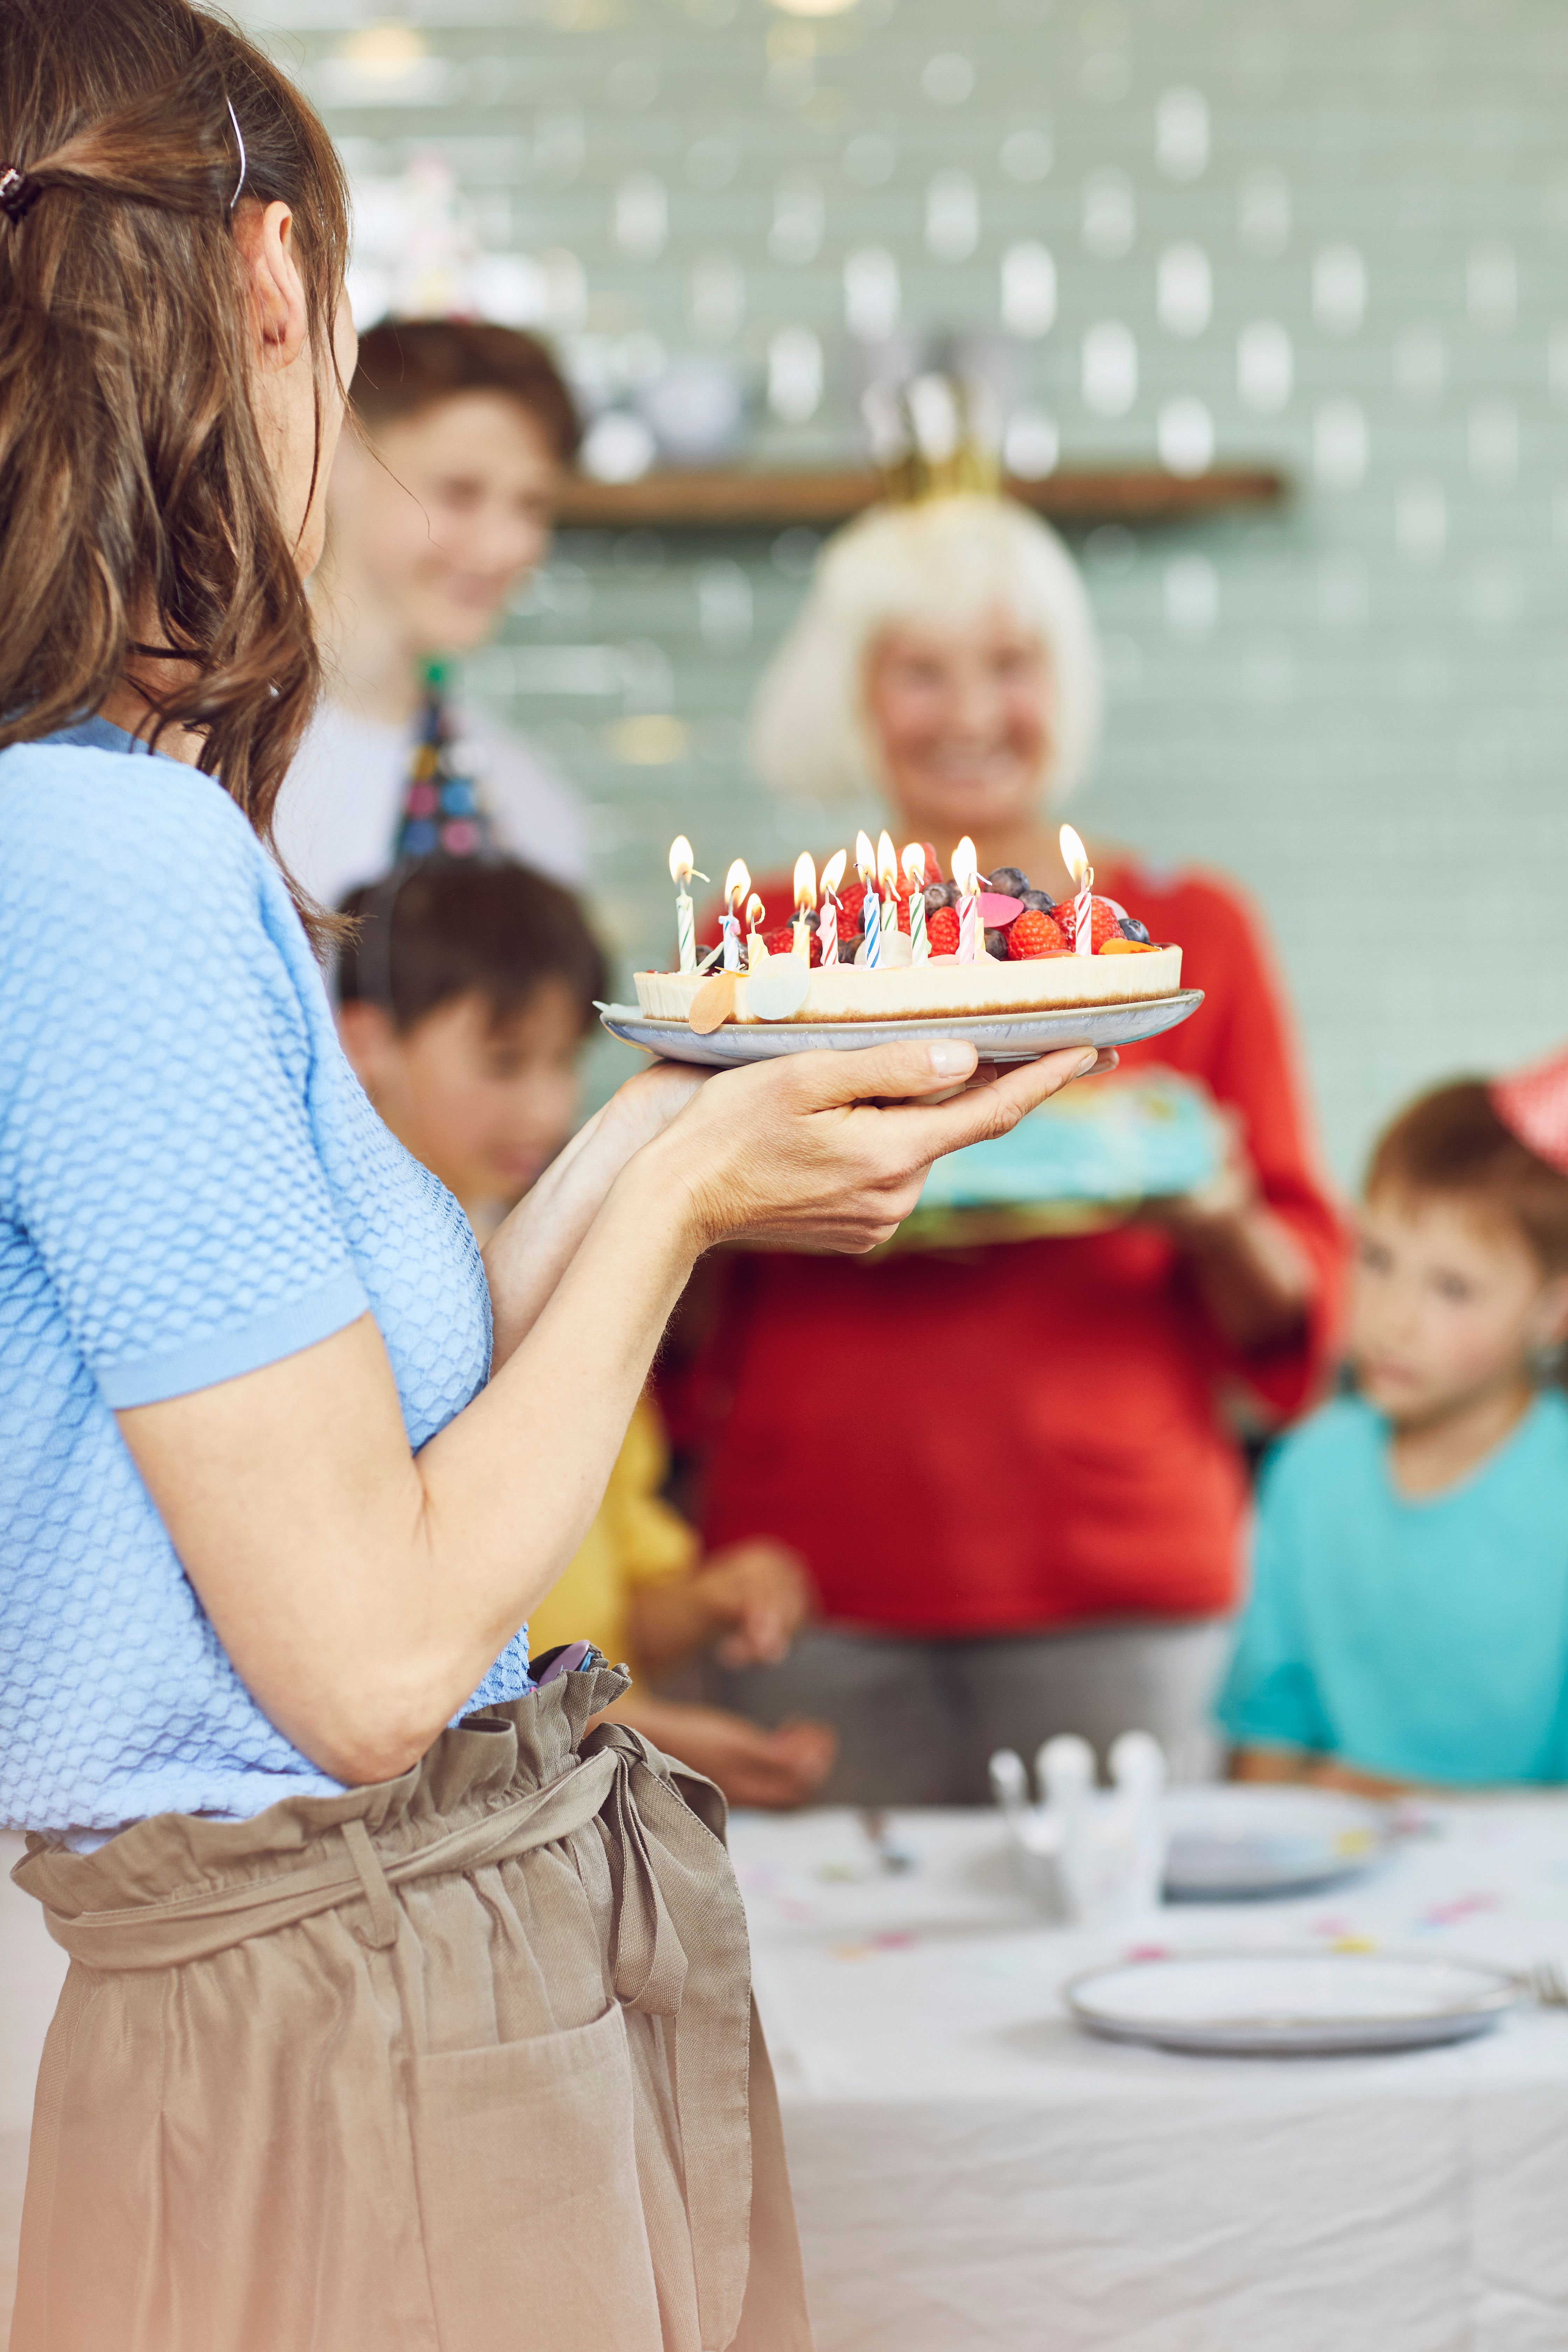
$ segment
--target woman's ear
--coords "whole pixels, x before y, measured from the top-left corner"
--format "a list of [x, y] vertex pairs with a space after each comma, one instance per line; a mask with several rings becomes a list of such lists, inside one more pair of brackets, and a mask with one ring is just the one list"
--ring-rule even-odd
[[235, 215], [234, 233], [248, 276], [259, 359], [264, 366], [278, 368], [290, 365], [306, 347], [309, 328], [308, 307], [303, 284], [292, 253], [292, 213], [288, 205], [277, 200], [264, 206], [252, 200], [242, 205]]

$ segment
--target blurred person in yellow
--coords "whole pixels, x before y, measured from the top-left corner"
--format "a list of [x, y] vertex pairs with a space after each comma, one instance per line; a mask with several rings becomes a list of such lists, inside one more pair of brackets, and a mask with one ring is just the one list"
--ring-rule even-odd
[[[601, 952], [574, 898], [546, 878], [494, 855], [490, 836], [478, 829], [468, 855], [407, 859], [380, 882], [351, 892], [342, 908], [359, 925], [338, 961], [339, 1025], [346, 1051], [372, 1101], [395, 1136], [455, 1196], [482, 1241], [568, 1140], [577, 1103], [576, 1054], [605, 983]], [[769, 1731], [728, 1710], [661, 1697], [644, 1686], [709, 1647], [733, 1668], [782, 1661], [810, 1608], [811, 1590], [797, 1555], [769, 1538], [740, 1542], [703, 1559], [699, 1537], [662, 1496], [668, 1454], [658, 1416], [646, 1399], [636, 1411], [598, 1513], [576, 1557], [529, 1621], [531, 1657], [580, 1642], [634, 1669], [635, 1687], [606, 1711], [717, 1783], [731, 1802], [779, 1808], [814, 1796], [833, 1763], [834, 1736], [823, 1724], [795, 1719]]]

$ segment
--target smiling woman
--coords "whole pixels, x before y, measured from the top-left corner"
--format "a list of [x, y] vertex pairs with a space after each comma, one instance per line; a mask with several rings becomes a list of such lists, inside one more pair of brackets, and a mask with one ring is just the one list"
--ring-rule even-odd
[[[1223, 1402], [1237, 1391], [1272, 1417], [1300, 1410], [1326, 1360], [1340, 1254], [1335, 1218], [1315, 1169], [1284, 1003], [1254, 916], [1223, 877], [1152, 867], [1114, 844], [1089, 842], [1096, 888], [1183, 949], [1183, 976], [1206, 1001], [1179, 1031], [1123, 1051], [1115, 1087], [1164, 1064], [1211, 1098], [1228, 1147], [1208, 1181], [1182, 1198], [1102, 1202], [1077, 1229], [952, 1250], [904, 1248], [870, 1266], [754, 1255], [706, 1267], [707, 1325], [689, 1307], [694, 1360], [664, 1372], [676, 1432], [703, 1465], [709, 1541], [767, 1535], [798, 1549], [815, 1572], [825, 1616], [782, 1664], [721, 1681], [713, 1695], [770, 1724], [795, 1712], [827, 1717], [841, 1739], [832, 1796], [864, 1803], [984, 1799], [989, 1752], [1072, 1729], [1106, 1746], [1133, 1725], [1157, 1732], [1182, 1760], [1202, 1751], [1204, 1709], [1238, 1585], [1246, 1466]], [[1057, 813], [1091, 768], [1100, 712], [1098, 641], [1085, 585], [1066, 547], [1039, 520], [1004, 498], [964, 493], [871, 510], [826, 547], [806, 603], [759, 691], [752, 750], [768, 782], [818, 804], [875, 790], [905, 843], [972, 839], [994, 889], [1070, 896]], [[755, 884], [769, 908], [791, 903], [783, 875]], [[832, 1508], [821, 1508], [821, 1479], [837, 1466]]]

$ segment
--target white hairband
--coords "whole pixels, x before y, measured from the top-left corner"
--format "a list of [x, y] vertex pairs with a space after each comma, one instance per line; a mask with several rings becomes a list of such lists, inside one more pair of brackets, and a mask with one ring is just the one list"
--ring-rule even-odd
[[239, 155], [239, 176], [228, 208], [231, 214], [237, 205], [243, 188], [247, 168], [247, 152], [238, 119], [231, 99], [226, 95], [226, 102], [235, 131]]

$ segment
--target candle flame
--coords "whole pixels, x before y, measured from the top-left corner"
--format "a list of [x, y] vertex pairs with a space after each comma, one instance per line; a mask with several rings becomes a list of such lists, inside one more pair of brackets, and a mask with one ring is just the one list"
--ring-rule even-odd
[[671, 879], [678, 884], [691, 877], [694, 868], [694, 853], [690, 843], [685, 835], [677, 836], [670, 847], [668, 863]]
[[750, 930], [756, 930], [765, 916], [765, 905], [754, 892], [748, 898], [745, 913], [746, 925]]
[[1059, 841], [1062, 856], [1075, 886], [1081, 887], [1089, 869], [1088, 855], [1080, 837], [1070, 824], [1064, 824], [1059, 830]]
[[816, 909], [817, 901], [817, 887], [815, 862], [809, 852], [803, 852], [796, 861], [794, 877], [794, 895], [796, 913]]
[[877, 861], [879, 889], [886, 895], [896, 893], [899, 869], [897, 855], [889, 835], [885, 829], [879, 835]]
[[876, 877], [875, 856], [868, 835], [862, 830], [858, 833], [856, 846], [856, 862], [858, 871], [863, 882], [870, 888], [874, 884]]
[[847, 866], [847, 853], [842, 848], [836, 852], [824, 866], [820, 879], [821, 893], [825, 897], [837, 897], [844, 878]]
[[978, 888], [978, 871], [976, 852], [972, 838], [964, 835], [955, 846], [951, 862], [952, 877], [965, 897], [975, 895]]
[[732, 864], [726, 877], [724, 890], [726, 905], [731, 908], [737, 908], [751, 887], [751, 877], [744, 861], [737, 858]]
[[921, 844], [911, 844], [903, 850], [901, 862], [904, 875], [914, 890], [923, 889], [926, 877], [924, 850]]

